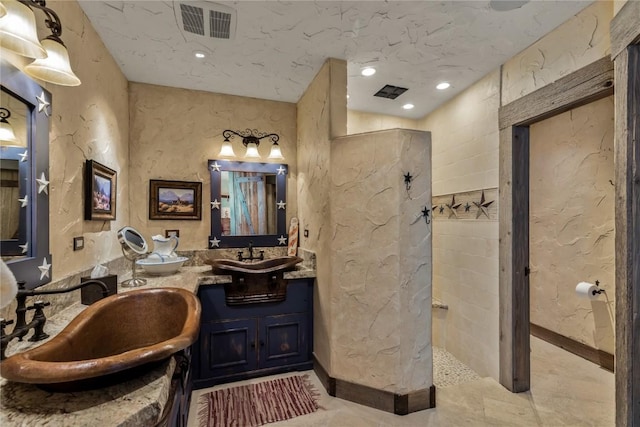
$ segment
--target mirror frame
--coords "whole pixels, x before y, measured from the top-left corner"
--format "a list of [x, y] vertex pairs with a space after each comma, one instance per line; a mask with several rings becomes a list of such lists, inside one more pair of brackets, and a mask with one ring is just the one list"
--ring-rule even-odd
[[[246, 247], [251, 243], [255, 246], [267, 247], [288, 246], [288, 233], [286, 227], [286, 214], [287, 210], [286, 199], [286, 180], [288, 172], [288, 165], [277, 163], [256, 163], [213, 159], [208, 161], [208, 166], [211, 178], [210, 190], [211, 202], [221, 200], [221, 171], [255, 172], [272, 174], [276, 175], [276, 200], [285, 203], [285, 209], [276, 209], [276, 234], [270, 235], [256, 235], [222, 236], [221, 208], [215, 208], [211, 203], [211, 230], [207, 247], [211, 249], [226, 248], [239, 248]], [[281, 243], [283, 236], [285, 244]]]
[[52, 277], [52, 256], [49, 251], [49, 187], [39, 193], [36, 179], [44, 173], [46, 179], [50, 179], [49, 170], [49, 118], [51, 111], [52, 96], [49, 92], [4, 59], [0, 59], [0, 82], [1, 90], [25, 103], [29, 109], [28, 138], [29, 159], [27, 175], [30, 179], [26, 188], [26, 194], [31, 215], [27, 224], [27, 241], [29, 245], [26, 257], [7, 261], [6, 263], [18, 281], [25, 281], [28, 290], [50, 282]]

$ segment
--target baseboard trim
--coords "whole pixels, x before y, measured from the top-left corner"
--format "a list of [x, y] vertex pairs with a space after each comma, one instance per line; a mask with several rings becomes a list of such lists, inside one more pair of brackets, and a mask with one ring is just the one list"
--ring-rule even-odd
[[531, 335], [564, 349], [574, 354], [592, 362], [611, 372], [614, 372], [614, 355], [579, 342], [571, 338], [562, 335], [556, 332], [535, 324], [531, 322], [530, 329]]
[[331, 377], [325, 368], [318, 360], [314, 353], [314, 370], [329, 395], [381, 410], [399, 415], [404, 415], [422, 410], [436, 407], [436, 388], [433, 384], [429, 389], [424, 389], [405, 394], [398, 394], [343, 380]]

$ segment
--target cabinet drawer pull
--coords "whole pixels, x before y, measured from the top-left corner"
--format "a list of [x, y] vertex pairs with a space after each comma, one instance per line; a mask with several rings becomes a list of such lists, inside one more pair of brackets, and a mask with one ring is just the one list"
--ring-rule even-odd
[[260, 340], [260, 346], [263, 347], [264, 347], [265, 344], [263, 340]]
[[250, 344], [251, 348], [255, 348], [256, 346], [255, 341], [252, 341]]

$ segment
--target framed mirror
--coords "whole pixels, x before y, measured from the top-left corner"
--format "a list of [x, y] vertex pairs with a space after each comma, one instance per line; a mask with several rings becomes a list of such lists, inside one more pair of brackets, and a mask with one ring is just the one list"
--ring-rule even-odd
[[51, 104], [51, 94], [5, 60], [0, 60], [0, 254], [18, 280], [27, 282], [27, 288], [31, 289], [51, 281], [52, 258], [49, 251], [49, 119]]
[[286, 229], [286, 180], [288, 169], [287, 164], [274, 164], [239, 162], [223, 160], [209, 160], [208, 165], [211, 176], [211, 232], [208, 248], [227, 248], [246, 247], [250, 242], [255, 246], [286, 246], [288, 235]]

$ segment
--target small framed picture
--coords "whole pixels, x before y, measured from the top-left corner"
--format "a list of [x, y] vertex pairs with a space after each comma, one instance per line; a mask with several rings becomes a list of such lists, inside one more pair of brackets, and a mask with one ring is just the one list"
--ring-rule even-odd
[[87, 160], [85, 167], [85, 220], [116, 220], [117, 172], [93, 160]]
[[161, 180], [150, 180], [149, 199], [149, 219], [154, 220], [160, 220], [164, 219], [175, 220], [201, 220], [202, 202], [201, 191], [202, 193], [202, 182], [171, 181]]

